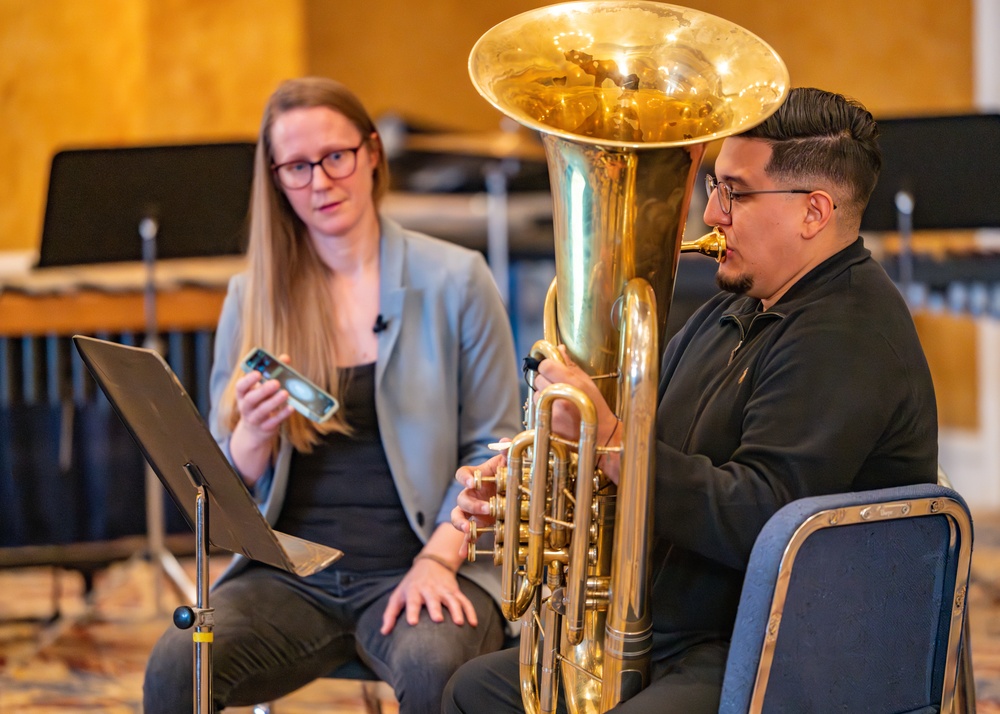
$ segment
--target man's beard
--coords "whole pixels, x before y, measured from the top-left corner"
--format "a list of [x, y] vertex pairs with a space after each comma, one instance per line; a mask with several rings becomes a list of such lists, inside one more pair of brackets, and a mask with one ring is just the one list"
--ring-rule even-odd
[[753, 287], [753, 278], [749, 275], [743, 273], [733, 277], [728, 277], [717, 273], [715, 277], [716, 284], [721, 290], [737, 294], [746, 294]]

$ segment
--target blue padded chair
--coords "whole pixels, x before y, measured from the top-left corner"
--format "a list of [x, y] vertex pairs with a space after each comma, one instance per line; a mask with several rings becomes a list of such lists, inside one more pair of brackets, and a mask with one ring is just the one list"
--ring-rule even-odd
[[[965, 606], [973, 538], [971, 518], [965, 501], [953, 489], [929, 484], [808, 498], [788, 504], [771, 518], [759, 535], [750, 558], [724, 679], [720, 714], [745, 714], [749, 712], [863, 712], [867, 714], [954, 712], [965, 628]], [[964, 708], [974, 712], [974, 702], [965, 701]]]

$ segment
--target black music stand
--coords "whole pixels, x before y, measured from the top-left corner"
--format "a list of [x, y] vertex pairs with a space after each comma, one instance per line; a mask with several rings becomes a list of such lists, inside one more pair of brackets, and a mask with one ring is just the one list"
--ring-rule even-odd
[[204, 144], [72, 149], [60, 151], [52, 158], [38, 267], [143, 260], [142, 246], [136, 231], [144, 219], [157, 221], [159, 259], [206, 257], [242, 253], [253, 171], [255, 145], [252, 141]]
[[72, 337], [83, 360], [165, 488], [196, 533], [197, 601], [194, 607], [180, 606], [174, 613], [174, 624], [183, 630], [194, 626], [194, 713], [208, 714], [212, 707], [211, 645], [213, 640], [214, 612], [209, 606], [208, 544], [212, 545], [305, 577], [323, 569], [343, 556], [341, 551], [272, 530], [242, 481], [221, 450], [195, 406], [174, 373], [157, 352], [83, 336]]
[[906, 297], [913, 277], [912, 234], [913, 230], [952, 230], [1000, 227], [1000, 203], [997, 199], [995, 188], [1000, 182], [1000, 170], [996, 158], [1000, 153], [1000, 114], [972, 114], [964, 115], [886, 119], [878, 121], [884, 163], [881, 175], [862, 219], [861, 231], [896, 231], [900, 232], [899, 284]]

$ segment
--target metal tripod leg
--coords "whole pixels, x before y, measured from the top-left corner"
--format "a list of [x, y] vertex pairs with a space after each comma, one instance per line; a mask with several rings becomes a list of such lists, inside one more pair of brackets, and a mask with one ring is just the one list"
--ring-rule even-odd
[[147, 464], [145, 472], [147, 535], [148, 556], [154, 567], [154, 588], [155, 608], [158, 615], [165, 612], [163, 600], [163, 577], [165, 574], [183, 602], [195, 602], [197, 596], [196, 587], [173, 553], [168, 550], [165, 545], [164, 492], [163, 487], [153, 470]]

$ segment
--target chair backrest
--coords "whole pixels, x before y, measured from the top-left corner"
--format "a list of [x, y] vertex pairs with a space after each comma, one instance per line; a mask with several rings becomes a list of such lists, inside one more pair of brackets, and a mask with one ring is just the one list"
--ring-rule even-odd
[[720, 714], [744, 714], [748, 712], [952, 712], [972, 547], [972, 522], [966, 503], [954, 490], [933, 483], [887, 489], [807, 498], [788, 504], [771, 518], [758, 537], [749, 562], [725, 674]]

